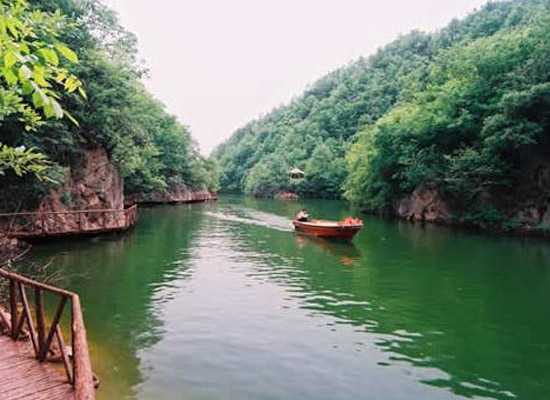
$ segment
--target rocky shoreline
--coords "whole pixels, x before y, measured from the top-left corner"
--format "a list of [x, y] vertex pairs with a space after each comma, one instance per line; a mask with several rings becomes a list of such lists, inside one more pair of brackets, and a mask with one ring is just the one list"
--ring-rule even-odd
[[213, 201], [217, 200], [217, 194], [204, 190], [198, 190], [182, 185], [163, 192], [158, 192], [134, 194], [127, 195], [125, 198], [125, 205], [128, 206], [135, 204], [151, 205], [158, 204], [167, 204], [190, 203]]
[[460, 227], [508, 235], [536, 237], [550, 237], [550, 206], [544, 201], [515, 201], [511, 200], [505, 201], [501, 200], [500, 204], [494, 199], [486, 198], [477, 205], [486, 212], [469, 213], [465, 211], [451, 199], [445, 198], [436, 187], [423, 186], [418, 188], [410, 195], [395, 201], [390, 214], [396, 217], [410, 222], [431, 223], [442, 225]]

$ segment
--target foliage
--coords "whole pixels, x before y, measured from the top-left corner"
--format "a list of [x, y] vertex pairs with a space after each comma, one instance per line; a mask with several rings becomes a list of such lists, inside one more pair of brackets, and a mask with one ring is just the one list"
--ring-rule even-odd
[[347, 197], [374, 209], [386, 207], [395, 199], [410, 192], [422, 184], [432, 184], [461, 203], [463, 208], [475, 210], [476, 200], [489, 197], [497, 199], [500, 193], [513, 192], [520, 184], [525, 159], [543, 157], [548, 150], [550, 125], [550, 16], [541, 14], [527, 25], [504, 30], [486, 38], [481, 38], [442, 52], [431, 65], [425, 89], [414, 94], [396, 106], [374, 124], [365, 126], [348, 158], [351, 175], [347, 183]]
[[[367, 59], [361, 59], [329, 74], [308, 88], [301, 97], [238, 130], [228, 141], [217, 148], [214, 155], [221, 165], [221, 190], [266, 194], [289, 188], [304, 195], [316, 197], [337, 197], [342, 194], [353, 202], [371, 210], [392, 210], [396, 201], [424, 184], [435, 187], [464, 210], [464, 217], [491, 225], [502, 225], [510, 217], [502, 212], [501, 203], [514, 197], [526, 179], [527, 160], [546, 159], [550, 151], [550, 56], [550, 2], [546, 0], [492, 1], [462, 20], [454, 20], [446, 28], [432, 34], [413, 32], [396, 40]], [[295, 183], [269, 171], [272, 159], [279, 159], [287, 168], [298, 167], [306, 171], [303, 182]]]
[[41, 179], [44, 177], [49, 164], [46, 158], [43, 154], [37, 153], [31, 149], [27, 149], [23, 147], [12, 148], [6, 145], [0, 145], [0, 176], [5, 175], [4, 171], [11, 169], [18, 176], [22, 176], [28, 173], [32, 173]]
[[[34, 135], [21, 135], [22, 126], [19, 119], [6, 120], [2, 125], [2, 142], [12, 147], [24, 147], [48, 156], [49, 167], [68, 167], [75, 163], [89, 147], [101, 146], [106, 148], [124, 178], [126, 192], [130, 193], [168, 190], [175, 185], [184, 185], [200, 188], [217, 188], [215, 165], [200, 156], [188, 129], [167, 112], [165, 106], [148, 93], [140, 80], [146, 76], [146, 70], [137, 60], [136, 37], [120, 25], [114, 12], [97, 0], [30, 0], [27, 13], [36, 18], [36, 29], [47, 30], [48, 26], [44, 21], [45, 16], [56, 19], [58, 30], [52, 34], [51, 47], [46, 40], [47, 53], [38, 48], [40, 56], [37, 60], [46, 64], [51, 71], [44, 74], [47, 85], [38, 87], [48, 95], [56, 82], [49, 77], [58, 78], [60, 70], [52, 51], [56, 51], [59, 59], [67, 58], [80, 61], [70, 66], [62, 82], [66, 91], [53, 97], [57, 104], [63, 104], [64, 114], [74, 116], [78, 124], [56, 119], [48, 120], [34, 126]], [[8, 184], [26, 193], [44, 193], [44, 185], [36, 180], [20, 178], [14, 174], [8, 174], [2, 179]], [[74, 88], [75, 76], [79, 77], [86, 87], [87, 100], [81, 101], [70, 93], [81, 88], [79, 80]], [[79, 55], [74, 54], [69, 48], [76, 49]], [[28, 186], [24, 191], [21, 186]]]
[[331, 140], [321, 143], [316, 147], [312, 153], [311, 158], [306, 162], [305, 171], [305, 175], [307, 179], [303, 180], [296, 190], [298, 191], [313, 196], [317, 195], [321, 197], [335, 198], [339, 196], [346, 174], [346, 165], [344, 160], [341, 156], [337, 156], [328, 144]]
[[[78, 63], [78, 56], [59, 39], [60, 33], [67, 25], [66, 19], [58, 12], [52, 13], [32, 11], [25, 0], [9, 1], [1, 0], [0, 5], [0, 125], [12, 119], [20, 120], [26, 131], [34, 130], [43, 123], [43, 118], [60, 118], [66, 116], [76, 123], [73, 117], [60, 106], [59, 100], [61, 92], [71, 93], [78, 91], [81, 96], [85, 97], [80, 80], [63, 66]], [[6, 170], [11, 169], [19, 176], [28, 173], [34, 173], [40, 179], [44, 178], [47, 164], [43, 155], [32, 149], [16, 148], [3, 144], [0, 149], [0, 175], [4, 175]]]
[[288, 183], [287, 176], [288, 166], [282, 158], [273, 156], [267, 158], [253, 167], [248, 174], [244, 183], [246, 192], [258, 196], [265, 196], [272, 197], [279, 190], [286, 187]]

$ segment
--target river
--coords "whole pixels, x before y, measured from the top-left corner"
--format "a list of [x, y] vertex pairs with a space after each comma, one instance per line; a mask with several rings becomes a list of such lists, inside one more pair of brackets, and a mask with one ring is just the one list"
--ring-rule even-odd
[[32, 256], [41, 262], [52, 259], [50, 269], [61, 271], [66, 277], [62, 285], [81, 294], [94, 368], [101, 379], [99, 400], [116, 399], [261, 399], [347, 400], [354, 399], [547, 399], [550, 393], [550, 242], [506, 238], [365, 217], [365, 228], [351, 244], [327, 242], [296, 235], [289, 226], [292, 214], [306, 206], [314, 216], [335, 219], [352, 213], [344, 202], [314, 200], [288, 202], [227, 196], [216, 203], [141, 208], [138, 226], [127, 234], [49, 243], [36, 246]]

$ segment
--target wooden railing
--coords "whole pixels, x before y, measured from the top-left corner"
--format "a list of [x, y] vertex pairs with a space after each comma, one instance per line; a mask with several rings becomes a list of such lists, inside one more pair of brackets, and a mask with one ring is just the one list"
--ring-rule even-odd
[[[9, 305], [6, 305], [8, 312], [0, 311], [0, 320], [13, 340], [17, 340], [24, 334], [30, 337], [35, 356], [40, 363], [52, 358], [59, 358], [63, 363], [68, 382], [74, 386], [76, 400], [95, 400], [95, 387], [82, 312], [79, 298], [77, 294], [29, 279], [25, 277], [0, 268], [0, 279], [6, 280], [9, 285]], [[65, 343], [60, 325], [67, 303], [70, 303], [71, 317], [71, 323], [72, 363], [70, 359], [70, 352]], [[59, 300], [48, 329], [46, 317], [44, 298], [45, 294], [56, 296]], [[27, 289], [33, 290], [34, 298], [34, 309], [32, 309], [27, 294]]]
[[125, 209], [105, 209], [56, 212], [14, 213], [8, 213], [0, 214], [0, 232], [9, 236], [21, 238], [30, 237], [40, 237], [66, 235], [84, 234], [126, 230], [131, 227], [136, 223], [138, 214], [137, 205]]
[[138, 217], [138, 208], [137, 204], [135, 204], [130, 207], [124, 210], [125, 211], [126, 223], [126, 228], [128, 228], [136, 224]]

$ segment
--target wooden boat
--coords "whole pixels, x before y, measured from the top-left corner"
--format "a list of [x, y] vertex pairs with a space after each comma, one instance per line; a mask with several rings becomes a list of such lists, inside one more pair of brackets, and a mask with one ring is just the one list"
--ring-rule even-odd
[[362, 222], [352, 224], [335, 221], [317, 220], [299, 221], [295, 219], [293, 223], [296, 231], [313, 236], [324, 238], [345, 239], [350, 240], [364, 227]]

